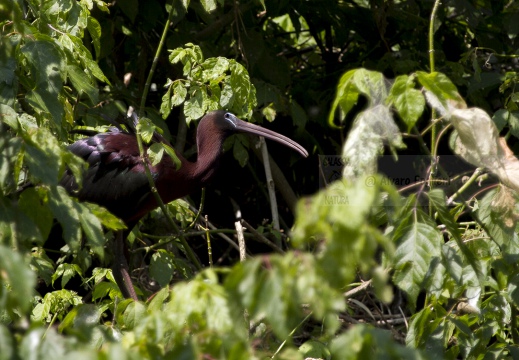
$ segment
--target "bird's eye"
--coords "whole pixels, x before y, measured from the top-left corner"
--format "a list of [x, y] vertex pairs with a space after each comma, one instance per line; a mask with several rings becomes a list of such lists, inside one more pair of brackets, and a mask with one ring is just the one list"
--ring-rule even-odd
[[229, 113], [225, 113], [224, 115], [224, 119], [230, 123], [233, 127], [235, 127], [237, 126], [236, 121], [237, 120], [235, 116], [233, 114]]

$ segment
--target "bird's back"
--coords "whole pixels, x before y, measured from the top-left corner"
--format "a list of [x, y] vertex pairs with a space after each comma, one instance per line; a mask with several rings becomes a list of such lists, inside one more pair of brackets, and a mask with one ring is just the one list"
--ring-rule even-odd
[[86, 161], [89, 166], [83, 177], [82, 186], [79, 190], [76, 180], [68, 169], [60, 182], [70, 193], [75, 194], [79, 200], [96, 203], [105, 207], [117, 216], [127, 222], [133, 219], [151, 195], [149, 184], [144, 172], [144, 168], [139, 156], [137, 141], [134, 135], [118, 131], [111, 131], [80, 140], [69, 146], [69, 150]]

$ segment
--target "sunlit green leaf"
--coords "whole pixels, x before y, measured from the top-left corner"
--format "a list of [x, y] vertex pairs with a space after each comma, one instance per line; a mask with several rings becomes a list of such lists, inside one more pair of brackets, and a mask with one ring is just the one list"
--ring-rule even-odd
[[57, 268], [55, 272], [52, 276], [52, 284], [54, 285], [55, 280], [56, 280], [60, 277], [62, 278], [61, 283], [61, 287], [64, 288], [71, 278], [77, 274], [77, 275], [82, 276], [82, 272], [80, 268], [77, 264], [73, 264], [63, 263], [65, 264], [60, 264]]
[[91, 84], [88, 76], [77, 66], [69, 65], [67, 68], [67, 74], [72, 84], [80, 94], [85, 93], [89, 98], [93, 104], [97, 104], [99, 100], [98, 97], [99, 96], [98, 89]]
[[179, 170], [181, 166], [181, 162], [176, 153], [175, 150], [168, 145], [163, 143], [161, 143], [162, 148], [164, 149], [167, 154], [171, 159], [175, 165], [176, 170]]
[[147, 149], [147, 154], [151, 162], [151, 166], [156, 166], [162, 159], [162, 157], [164, 153], [164, 149], [160, 143], [154, 143]]
[[33, 270], [37, 273], [38, 277], [45, 281], [46, 285], [50, 285], [52, 280], [52, 275], [54, 274], [54, 270], [55, 266], [53, 262], [45, 253], [42, 248], [34, 248], [31, 254], [31, 261], [30, 265]]
[[98, 58], [99, 58], [101, 51], [100, 46], [101, 48], [101, 41], [100, 43], [101, 35], [101, 26], [97, 20], [94, 17], [88, 16], [87, 28], [92, 39], [92, 43], [93, 43], [97, 59]]
[[123, 221], [118, 218], [112, 214], [106, 209], [96, 204], [92, 203], [84, 203], [89, 210], [99, 219], [102, 225], [108, 229], [113, 230], [123, 230], [127, 228]]
[[460, 96], [456, 87], [447, 76], [441, 73], [436, 72], [432, 73], [426, 73], [422, 71], [418, 71], [416, 74], [419, 81], [421, 85], [435, 97], [436, 101], [439, 101], [443, 109], [437, 108], [439, 110], [443, 113], [449, 108], [448, 100], [453, 100], [457, 102], [463, 102]]
[[414, 88], [414, 82], [413, 78], [403, 75], [396, 78], [389, 95], [389, 100], [393, 103], [399, 114], [407, 125], [407, 131], [410, 131], [424, 111], [425, 107], [425, 99], [421, 92]]
[[177, 81], [173, 86], [173, 95], [171, 101], [171, 106], [173, 107], [181, 105], [184, 101], [186, 97], [187, 93], [187, 89], [181, 81]]
[[150, 266], [150, 275], [158, 282], [161, 287], [168, 285], [172, 278], [175, 269], [173, 265], [174, 255], [166, 250], [161, 249], [154, 253], [151, 259]]
[[216, 8], [216, 1], [214, 0], [201, 0], [202, 5], [206, 11], [210, 12], [215, 10]]
[[441, 243], [442, 239], [441, 234], [433, 227], [428, 224], [415, 221], [404, 230], [402, 236], [394, 240], [398, 243], [395, 254], [395, 262], [394, 267], [396, 271], [394, 277], [395, 283], [408, 294], [410, 301], [414, 305], [426, 274], [433, 259], [440, 256]]
[[150, 119], [143, 117], [141, 118], [140, 118], [138, 123], [136, 127], [138, 132], [142, 137], [143, 141], [146, 143], [150, 143], [154, 133], [156, 129], [156, 127]]
[[201, 118], [205, 114], [205, 110], [203, 105], [204, 101], [204, 90], [201, 88], [196, 86], [192, 88], [190, 96], [186, 101], [184, 105], [184, 113], [186, 117], [186, 121], [188, 124], [192, 121]]

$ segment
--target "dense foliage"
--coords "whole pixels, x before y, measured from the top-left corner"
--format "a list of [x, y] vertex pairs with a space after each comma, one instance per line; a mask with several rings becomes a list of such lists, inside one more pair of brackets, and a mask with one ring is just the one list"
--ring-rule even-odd
[[[330, 0], [196, 0], [190, 1], [12, 0], [0, 4], [0, 359], [53, 358], [111, 358], [238, 359], [497, 358], [518, 357], [519, 251], [517, 199], [519, 162], [513, 153], [519, 144], [518, 65], [519, 3], [501, 0], [404, 1]], [[100, 205], [79, 202], [57, 184], [67, 167], [79, 178], [86, 165], [65, 147], [80, 137], [76, 130], [106, 131], [112, 120], [125, 115], [131, 105], [141, 115], [137, 130], [146, 144], [157, 130], [176, 147], [153, 144], [145, 154], [154, 161], [177, 152], [196, 158], [195, 123], [208, 111], [220, 108], [294, 138], [311, 152], [309, 160], [269, 143], [281, 228], [273, 225], [261, 154], [252, 138], [236, 135], [226, 140], [222, 174], [208, 190], [149, 213], [130, 234], [130, 268], [142, 302], [123, 299], [111, 272], [111, 240], [124, 224]], [[240, 260], [236, 235], [245, 226], [247, 257]], [[235, 218], [238, 208], [244, 221]]]

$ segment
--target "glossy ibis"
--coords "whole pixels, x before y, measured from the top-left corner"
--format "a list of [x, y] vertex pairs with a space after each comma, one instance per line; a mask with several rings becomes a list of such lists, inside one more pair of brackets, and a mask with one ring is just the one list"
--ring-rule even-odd
[[[84, 175], [82, 187], [79, 189], [71, 172], [67, 170], [60, 184], [81, 200], [96, 203], [105, 207], [125, 222], [128, 229], [123, 235], [122, 231], [116, 238], [114, 250], [115, 262], [112, 268], [116, 280], [124, 296], [128, 298], [137, 299], [128, 271], [124, 240], [131, 229], [143, 216], [158, 206], [152, 193], [140, 158], [137, 140], [134, 134], [113, 128], [112, 131], [79, 140], [70, 146], [69, 150], [82, 158], [88, 163], [89, 167]], [[223, 111], [213, 111], [204, 116], [199, 123], [196, 136], [198, 155], [196, 162], [190, 162], [177, 153], [181, 166], [177, 169], [172, 159], [166, 154], [156, 166], [149, 165], [153, 177], [158, 191], [164, 203], [183, 197], [204, 186], [213, 178], [218, 168], [222, 153], [222, 146], [225, 139], [234, 133], [251, 133], [276, 141], [297, 151], [304, 157], [308, 156], [307, 151], [300, 145], [285, 136], [253, 124], [241, 120], [231, 113]]]

